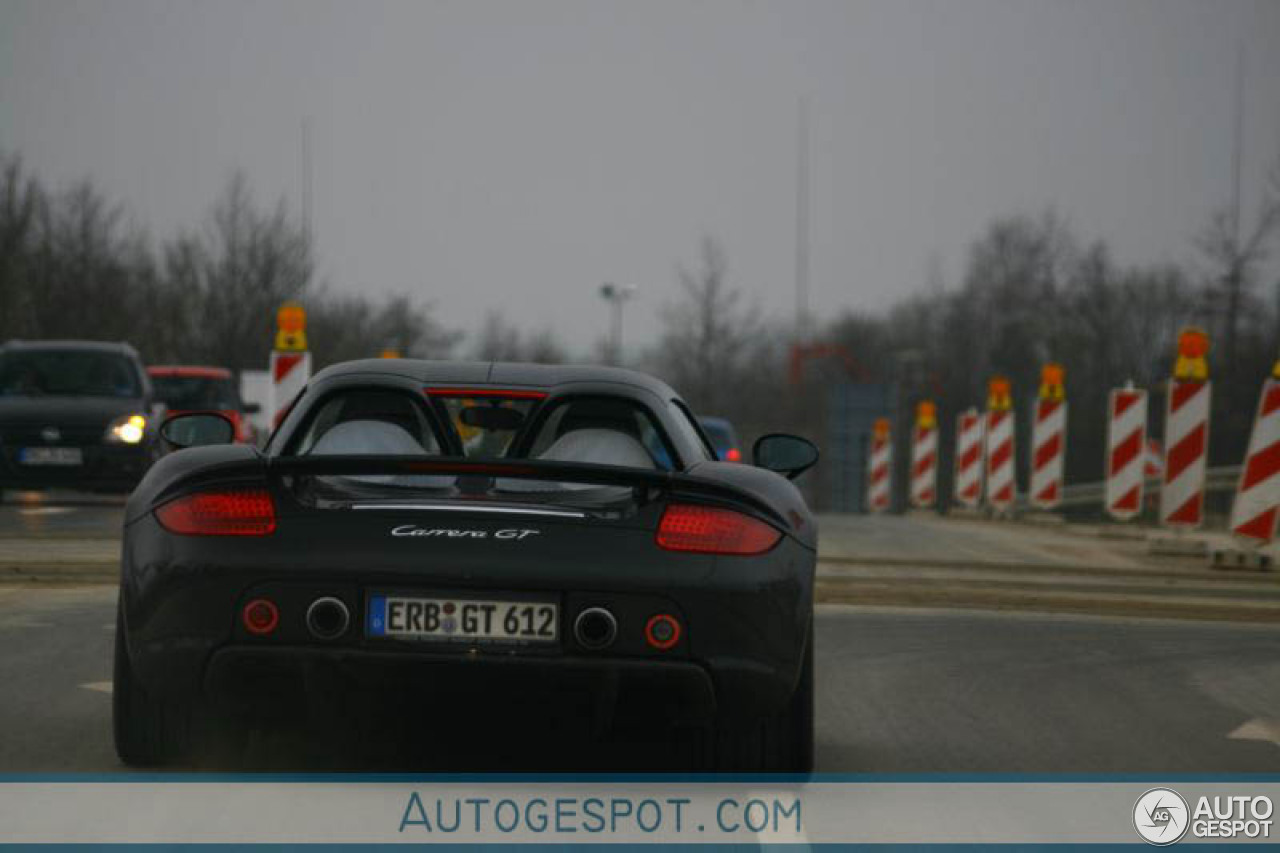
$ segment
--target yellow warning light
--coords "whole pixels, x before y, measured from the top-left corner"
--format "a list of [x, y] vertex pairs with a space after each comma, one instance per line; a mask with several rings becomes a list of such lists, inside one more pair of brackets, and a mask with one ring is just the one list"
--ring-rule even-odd
[[1185, 327], [1180, 334], [1178, 341], [1178, 357], [1175, 363], [1174, 372], [1175, 380], [1204, 381], [1208, 379], [1208, 370], [1207, 357], [1210, 347], [1210, 339], [1205, 331], [1197, 327]]
[[992, 411], [1007, 411], [1012, 408], [1011, 395], [1011, 383], [1006, 377], [996, 376], [989, 379], [988, 390], [988, 409]]
[[277, 311], [277, 331], [275, 345], [276, 351], [303, 351], [307, 349], [307, 344], [305, 331], [306, 321], [306, 313], [302, 305], [294, 302], [289, 302], [282, 305]]
[[1055, 400], [1060, 401], [1065, 399], [1065, 371], [1061, 364], [1051, 362], [1044, 365], [1041, 372], [1041, 383], [1039, 391], [1039, 397], [1044, 400]]
[[387, 348], [382, 350], [379, 358], [386, 359], [397, 359], [401, 357], [399, 351], [393, 348]]
[[1273, 364], [1271, 375], [1273, 379], [1280, 380], [1280, 360], [1276, 360]]
[[888, 418], [881, 417], [875, 420], [873, 426], [873, 435], [878, 440], [885, 440], [889, 437], [890, 431], [890, 422]]
[[935, 404], [930, 400], [922, 400], [917, 404], [916, 411], [916, 424], [919, 429], [933, 429], [937, 426], [936, 408]]

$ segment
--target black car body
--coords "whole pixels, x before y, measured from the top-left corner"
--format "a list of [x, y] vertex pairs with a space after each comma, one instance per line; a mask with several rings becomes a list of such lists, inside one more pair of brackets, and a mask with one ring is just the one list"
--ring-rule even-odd
[[[426, 688], [423, 711], [463, 711], [469, 701], [537, 710], [575, 704], [599, 732], [625, 724], [710, 732], [717, 768], [804, 771], [812, 761], [812, 602], [817, 530], [798, 490], [775, 470], [717, 462], [676, 393], [648, 375], [612, 368], [379, 360], [339, 364], [314, 376], [264, 450], [242, 445], [192, 447], [161, 458], [129, 499], [124, 532], [114, 698], [117, 750], [127, 763], [174, 761], [190, 750], [190, 719], [204, 712], [255, 713], [307, 702], [308, 693], [403, 692], [408, 684]], [[813, 453], [790, 467], [793, 474], [816, 461], [816, 450], [801, 438], [772, 437]], [[422, 452], [400, 453], [404, 432], [414, 438]]]
[[107, 491], [128, 491], [140, 480], [154, 458], [156, 424], [159, 414], [148, 377], [135, 350], [126, 343], [42, 341], [38, 342], [9, 342], [0, 347], [0, 489], [39, 489], [55, 487]]

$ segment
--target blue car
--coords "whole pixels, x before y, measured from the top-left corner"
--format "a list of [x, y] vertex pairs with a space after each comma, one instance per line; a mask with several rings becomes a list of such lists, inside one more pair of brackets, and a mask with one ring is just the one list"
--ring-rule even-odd
[[697, 421], [711, 442], [718, 456], [722, 461], [741, 462], [742, 458], [738, 437], [732, 423], [725, 418], [708, 416], [698, 416]]

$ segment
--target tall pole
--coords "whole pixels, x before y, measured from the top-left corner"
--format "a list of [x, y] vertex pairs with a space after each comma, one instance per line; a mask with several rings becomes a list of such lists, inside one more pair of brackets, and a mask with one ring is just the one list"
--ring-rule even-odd
[[311, 118], [304, 117], [302, 121], [301, 134], [301, 211], [303, 232], [309, 246], [312, 242], [313, 235], [312, 228], [312, 176], [311, 153]]
[[608, 344], [609, 360], [616, 365], [621, 365], [622, 357], [623, 309], [626, 301], [633, 297], [637, 291], [636, 287], [632, 285], [617, 286], [611, 283], [605, 283], [600, 288], [599, 293], [606, 302], [610, 303], [611, 321], [611, 326]]
[[796, 300], [796, 344], [803, 344], [808, 335], [809, 305], [809, 119], [807, 98], [801, 97], [798, 105], [797, 128], [795, 278]]
[[612, 344], [613, 362], [619, 366], [621, 363], [623, 323], [623, 312], [624, 300], [621, 298], [616, 298], [612, 301], [613, 315]]
[[1231, 222], [1231, 254], [1227, 276], [1227, 311], [1224, 353], [1227, 370], [1234, 369], [1236, 361], [1236, 338], [1243, 276], [1240, 240], [1241, 206], [1241, 173], [1243, 125], [1244, 49], [1238, 45], [1234, 93], [1234, 131], [1232, 157]]
[[1239, 241], [1241, 196], [1241, 174], [1243, 123], [1244, 53], [1243, 46], [1238, 46], [1236, 68], [1234, 95], [1234, 131], [1232, 165], [1232, 217], [1233, 241], [1238, 245]]

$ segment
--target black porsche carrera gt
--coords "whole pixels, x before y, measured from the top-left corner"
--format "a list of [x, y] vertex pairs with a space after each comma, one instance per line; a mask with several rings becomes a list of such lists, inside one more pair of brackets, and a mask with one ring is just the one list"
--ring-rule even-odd
[[706, 766], [724, 770], [805, 772], [813, 759], [813, 583], [817, 533], [812, 515], [790, 479], [816, 463], [818, 450], [803, 438], [774, 434], [756, 442], [753, 466], [720, 462], [686, 406], [666, 384], [640, 373], [611, 368], [372, 359], [336, 365], [313, 377], [263, 451], [233, 441], [231, 425], [213, 413], [178, 416], [164, 427], [165, 439], [180, 450], [159, 460], [132, 495], [126, 510], [114, 674], [114, 735], [119, 756], [132, 765], [187, 761], [211, 724], [307, 706], [316, 695], [400, 698], [424, 690], [424, 712], [461, 714], [499, 707], [510, 716], [581, 714], [589, 732], [639, 725], [657, 732], [698, 732]]

